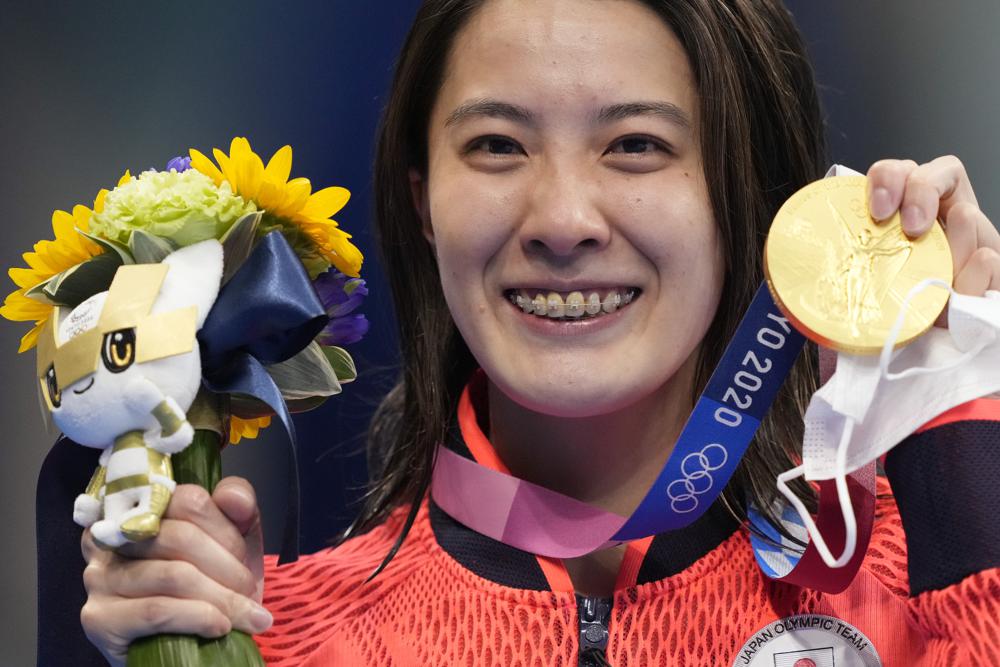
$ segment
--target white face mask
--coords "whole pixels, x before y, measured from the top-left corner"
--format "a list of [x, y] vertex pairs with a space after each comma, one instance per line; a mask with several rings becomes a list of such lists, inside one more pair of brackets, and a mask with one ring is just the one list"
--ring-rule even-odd
[[[957, 294], [944, 282], [927, 279], [914, 287], [902, 304], [899, 315], [880, 356], [838, 354], [836, 372], [812, 398], [806, 414], [802, 465], [778, 476], [777, 487], [798, 512], [824, 562], [831, 567], [842, 567], [852, 559], [857, 542], [857, 527], [847, 488], [847, 474], [871, 463], [930, 420], [953, 407], [1000, 390], [1000, 292], [990, 291], [980, 298]], [[808, 480], [835, 480], [846, 530], [845, 551], [839, 556], [833, 556], [801, 501], [789, 489], [786, 482], [802, 475]], [[893, 351], [907, 309], [915, 296], [926, 289], [949, 289], [949, 329], [934, 328], [900, 350]]]

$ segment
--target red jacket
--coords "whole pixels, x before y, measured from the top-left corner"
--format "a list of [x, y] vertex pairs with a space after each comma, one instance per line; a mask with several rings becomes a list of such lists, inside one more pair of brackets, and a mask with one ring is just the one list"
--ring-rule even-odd
[[[603, 656], [614, 666], [764, 664], [743, 646], [773, 621], [802, 614], [820, 614], [838, 619], [842, 636], [859, 644], [866, 638], [886, 666], [1000, 665], [1000, 498], [999, 485], [1000, 401], [978, 401], [973, 408], [936, 421], [892, 451], [886, 466], [897, 497], [892, 495], [888, 481], [880, 477], [875, 526], [862, 568], [846, 592], [833, 595], [773, 582], [756, 566], [746, 530], [715, 507], [690, 527], [632, 543], [627, 551], [612, 600], [581, 599], [566, 588], [562, 563], [547, 561], [494, 541], [463, 527], [426, 499], [404, 545], [385, 571], [369, 584], [363, 582], [393, 545], [406, 510], [402, 507], [372, 532], [282, 567], [267, 561], [264, 604], [275, 616], [274, 628], [257, 638], [268, 664], [295, 666], [360, 665], [427, 666], [435, 665], [572, 666], [600, 658], [580, 650], [596, 637], [604, 645]], [[607, 617], [593, 628], [588, 614]], [[799, 660], [797, 667], [821, 663]]]

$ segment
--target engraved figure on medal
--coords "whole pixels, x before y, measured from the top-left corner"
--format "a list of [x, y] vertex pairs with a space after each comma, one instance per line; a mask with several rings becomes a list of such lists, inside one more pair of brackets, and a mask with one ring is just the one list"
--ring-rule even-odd
[[[861, 337], [863, 327], [883, 318], [883, 303], [887, 296], [893, 296], [899, 305], [903, 299], [890, 288], [905, 265], [912, 250], [912, 243], [905, 235], [900, 226], [890, 226], [882, 233], [873, 233], [868, 221], [868, 210], [853, 205], [861, 202], [852, 201], [852, 213], [861, 222], [861, 228], [856, 231], [833, 202], [827, 202], [833, 220], [839, 223], [841, 245], [827, 245], [827, 269], [819, 278], [817, 306], [825, 311], [823, 316], [845, 320], [849, 323], [851, 335], [856, 338]], [[877, 272], [881, 280], [873, 279]]]

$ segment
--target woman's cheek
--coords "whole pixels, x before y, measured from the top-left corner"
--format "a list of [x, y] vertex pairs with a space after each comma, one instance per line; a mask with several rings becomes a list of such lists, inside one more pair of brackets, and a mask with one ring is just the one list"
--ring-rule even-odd
[[513, 237], [517, 224], [517, 217], [515, 199], [506, 189], [481, 182], [482, 179], [453, 180], [453, 187], [432, 193], [430, 212], [439, 262], [443, 265], [470, 265], [470, 268], [483, 263], [489, 258], [497, 254]]

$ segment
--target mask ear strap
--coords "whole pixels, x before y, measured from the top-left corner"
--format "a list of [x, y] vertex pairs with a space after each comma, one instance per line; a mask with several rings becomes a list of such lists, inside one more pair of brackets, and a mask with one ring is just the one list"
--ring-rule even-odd
[[848, 564], [854, 556], [858, 538], [857, 522], [848, 487], [846, 469], [847, 447], [853, 432], [854, 420], [847, 418], [837, 451], [835, 483], [845, 529], [845, 541], [843, 553], [838, 557], [834, 557], [805, 506], [787, 485], [788, 481], [804, 475], [805, 466], [799, 466], [778, 475], [776, 486], [798, 513], [817, 551], [827, 566], [831, 568], [839, 568]]
[[954, 293], [952, 287], [944, 281], [934, 278], [929, 278], [921, 281], [912, 287], [901, 305], [900, 310], [880, 353], [880, 370], [883, 377], [887, 380], [891, 381], [908, 377], [949, 370], [966, 362], [980, 353], [991, 341], [984, 341], [955, 360], [937, 367], [911, 367], [897, 373], [890, 372], [889, 368], [893, 351], [903, 325], [907, 311], [913, 299], [930, 286], [940, 287]]
[[[799, 515], [818, 553], [829, 568], [842, 568], [850, 562], [856, 549], [858, 535], [857, 522], [847, 483], [847, 450], [856, 422], [845, 415], [844, 428], [837, 448], [835, 466], [835, 483], [845, 529], [845, 548], [839, 557], [834, 556], [804, 505], [788, 486], [788, 481], [804, 475], [804, 465], [780, 474], [777, 478], [777, 487]], [[891, 373], [888, 369], [895, 344], [899, 337], [908, 308], [915, 297], [932, 285], [952, 291], [952, 287], [940, 279], [930, 278], [921, 281], [912, 288], [906, 296], [881, 352], [879, 369], [882, 376], [891, 381], [916, 374], [942, 371], [962, 363], [979, 352], [982, 348], [970, 351], [957, 360], [938, 368], [910, 368], [898, 373]]]

